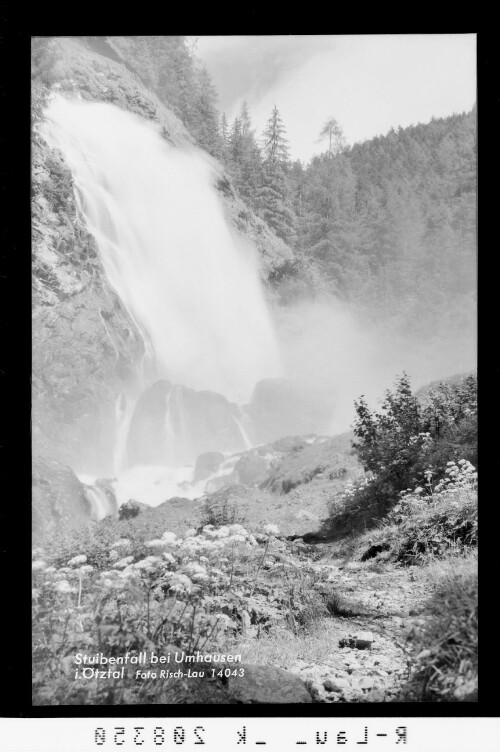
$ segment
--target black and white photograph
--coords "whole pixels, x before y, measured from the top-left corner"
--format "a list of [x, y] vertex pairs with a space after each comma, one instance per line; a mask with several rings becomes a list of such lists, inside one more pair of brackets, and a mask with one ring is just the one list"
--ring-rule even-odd
[[476, 34], [402, 34], [170, 36], [32, 36], [31, 41], [32, 434], [32, 706], [138, 706], [231, 705], [383, 705], [391, 716], [391, 703], [478, 703], [477, 320], [477, 211]]

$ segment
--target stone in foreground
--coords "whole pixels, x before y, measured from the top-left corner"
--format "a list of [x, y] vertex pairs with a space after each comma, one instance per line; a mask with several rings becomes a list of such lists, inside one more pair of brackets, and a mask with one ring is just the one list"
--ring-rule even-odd
[[350, 682], [346, 678], [336, 677], [325, 680], [324, 685], [323, 685], [326, 690], [331, 692], [332, 691], [342, 692], [347, 689], [351, 688]]
[[354, 635], [349, 635], [346, 637], [339, 640], [339, 647], [347, 647], [361, 649], [369, 649], [374, 641], [374, 637], [372, 632], [360, 632]]
[[275, 667], [240, 664], [245, 673], [243, 677], [229, 677], [228, 682], [228, 688], [233, 702], [249, 704], [286, 703], [312, 703], [312, 698], [303, 681], [293, 674]]

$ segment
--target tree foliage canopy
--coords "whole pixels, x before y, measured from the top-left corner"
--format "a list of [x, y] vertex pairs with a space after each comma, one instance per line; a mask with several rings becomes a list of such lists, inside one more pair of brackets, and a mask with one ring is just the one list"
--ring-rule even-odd
[[413, 394], [408, 376], [404, 373], [397, 381], [393, 390], [388, 390], [379, 412], [370, 410], [363, 396], [355, 404], [356, 416], [354, 431], [357, 441], [353, 442], [365, 471], [373, 473], [375, 493], [388, 503], [395, 503], [400, 492], [414, 487], [418, 484], [431, 488], [429, 477], [434, 483], [445, 475], [447, 463], [459, 459], [465, 459], [475, 464], [477, 460], [476, 450], [477, 436], [477, 380], [474, 375], [455, 383], [442, 382], [427, 395], [425, 402]]

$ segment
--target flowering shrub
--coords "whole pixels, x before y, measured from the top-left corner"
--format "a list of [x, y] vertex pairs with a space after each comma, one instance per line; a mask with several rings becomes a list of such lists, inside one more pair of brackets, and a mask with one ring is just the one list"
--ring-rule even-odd
[[34, 700], [36, 704], [93, 703], [139, 701], [140, 689], [131, 681], [109, 679], [82, 683], [74, 681], [74, 656], [79, 652], [119, 655], [144, 650], [159, 652], [167, 645], [175, 645], [187, 652], [219, 650], [239, 635], [256, 636], [279, 625], [296, 630], [321, 608], [321, 600], [312, 586], [319, 576], [288, 552], [287, 544], [275, 537], [280, 533], [275, 525], [267, 524], [255, 536], [238, 523], [217, 527], [208, 523], [199, 533], [192, 529], [181, 537], [169, 531], [142, 543], [129, 539], [94, 541], [89, 546], [89, 552], [65, 558], [40, 549], [33, 553], [33, 628]]
[[477, 544], [477, 472], [469, 461], [462, 459], [457, 462], [453, 461], [448, 462], [444, 477], [432, 486], [432, 471], [426, 471], [427, 486], [402, 492], [398, 502], [388, 515], [388, 522], [399, 525], [402, 541], [399, 548], [397, 559], [405, 563], [414, 563], [424, 560], [430, 555], [441, 557], [447, 551]]
[[342, 494], [335, 497], [326, 527], [337, 536], [372, 525], [375, 521], [385, 517], [398, 501], [401, 493], [412, 494], [412, 504], [417, 496], [431, 494], [439, 482], [449, 483], [451, 477], [447, 470], [460, 460], [470, 465], [476, 454], [475, 446], [477, 413], [475, 377], [469, 377], [457, 384], [440, 384], [427, 395], [426, 401], [422, 401], [412, 394], [409, 378], [404, 373], [397, 382], [393, 391], [387, 391], [380, 412], [371, 412], [363, 396], [355, 402], [356, 418], [353, 429], [357, 440], [353, 443], [366, 474], [363, 479], [347, 487]]

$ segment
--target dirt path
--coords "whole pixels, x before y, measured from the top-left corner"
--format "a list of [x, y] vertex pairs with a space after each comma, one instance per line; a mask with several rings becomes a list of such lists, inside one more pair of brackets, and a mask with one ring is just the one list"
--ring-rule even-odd
[[[374, 571], [374, 565], [353, 563], [343, 566], [343, 561], [330, 559], [316, 561], [331, 568], [331, 578], [335, 584], [335, 588], [349, 599], [361, 603], [363, 615], [350, 617], [333, 616], [328, 626], [329, 638], [331, 630], [331, 650], [320, 663], [307, 662], [298, 654], [296, 662], [286, 668], [305, 681], [316, 700], [320, 702], [386, 702], [396, 699], [401, 687], [409, 678], [409, 661], [404, 649], [412, 630], [417, 629], [425, 622], [425, 603], [428, 593], [425, 576], [414, 568], [403, 569], [387, 563], [382, 572]], [[369, 649], [339, 646], [339, 639], [358, 635], [363, 632], [369, 632], [373, 641]]]

